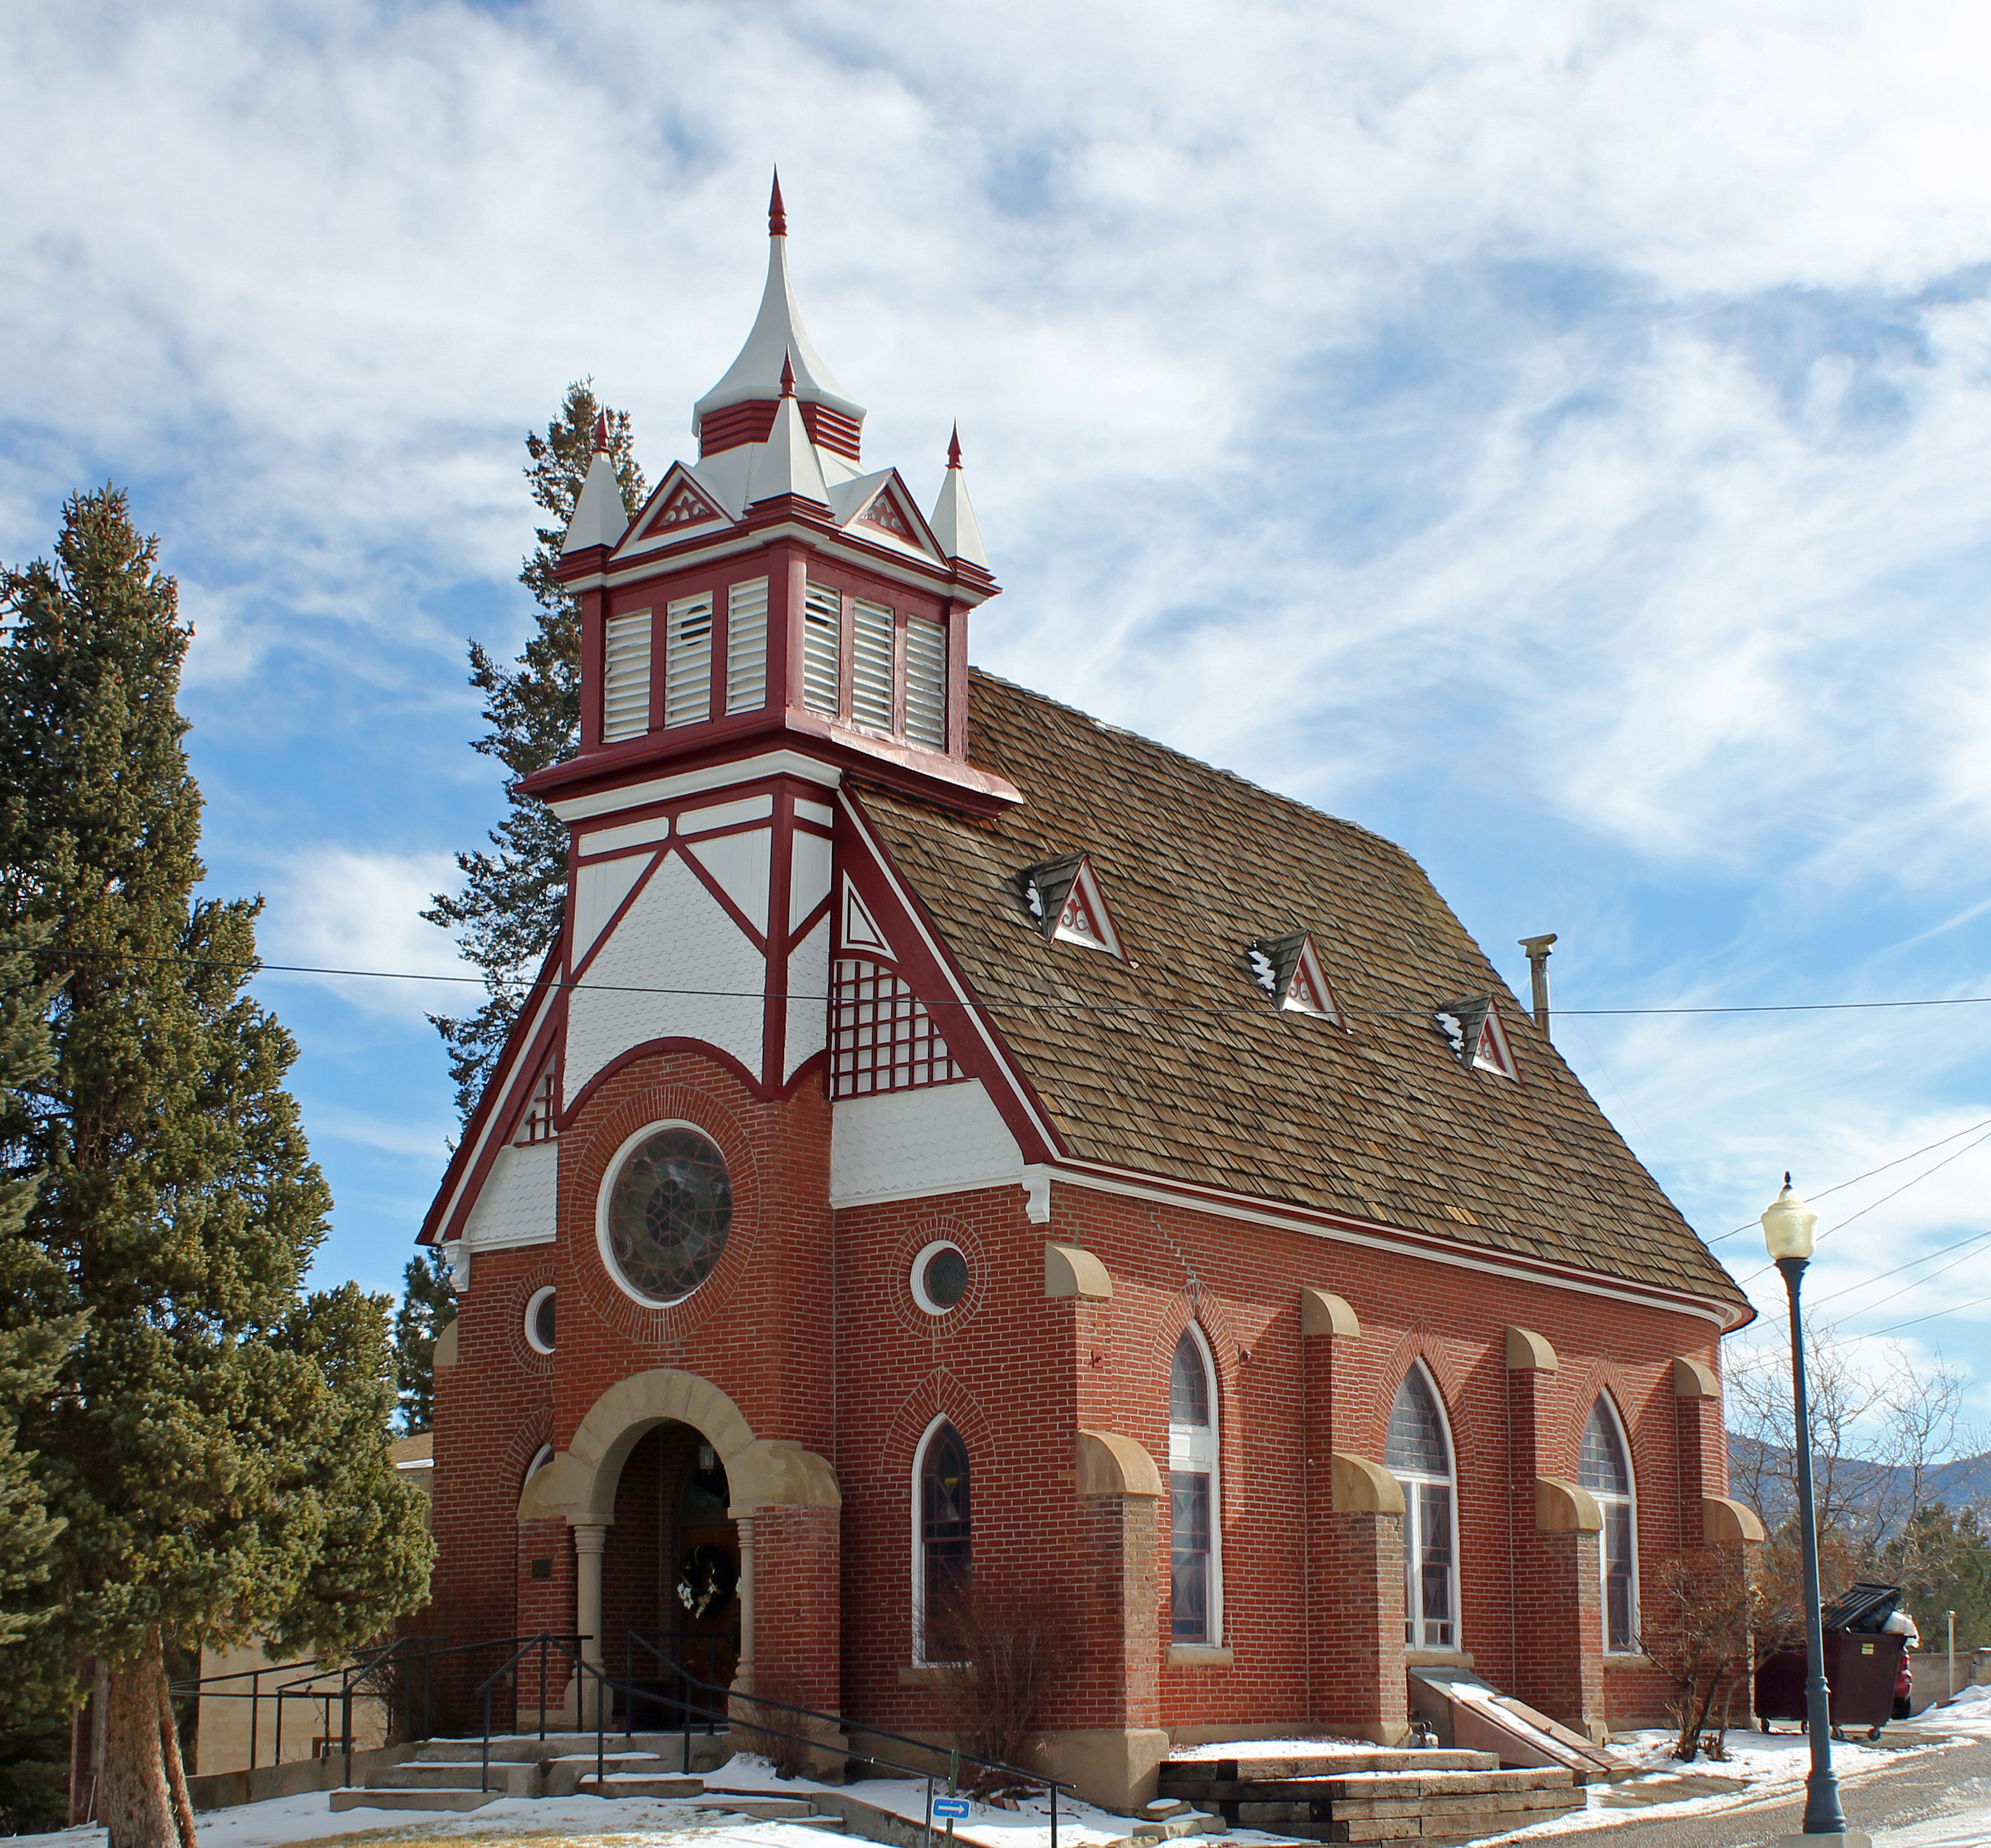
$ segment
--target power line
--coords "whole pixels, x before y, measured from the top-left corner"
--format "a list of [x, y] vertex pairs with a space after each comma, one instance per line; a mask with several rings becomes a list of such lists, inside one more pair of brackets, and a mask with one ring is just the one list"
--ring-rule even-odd
[[1867, 1332], [1869, 1338], [1894, 1332], [1901, 1329], [1991, 1302], [1991, 1295], [1987, 1295], [1892, 1325], [1886, 1328]]
[[[1924, 1254], [1891, 1268], [1835, 1291], [1809, 1299], [1813, 1307], [1857, 1290], [1870, 1287], [1872, 1283], [1884, 1280], [1900, 1272], [1952, 1251], [1960, 1251], [1965, 1247], [1976, 1244], [1987, 1239], [1991, 1239], [1991, 1232], [1981, 1231], [1932, 1252]], [[1919, 1282], [1925, 1282], [1928, 1280], [1925, 1278], [1918, 1281], [1917, 1285], [1911, 1285], [1910, 1288], [1918, 1287]], [[1940, 1271], [1930, 1275], [1940, 1275]]]

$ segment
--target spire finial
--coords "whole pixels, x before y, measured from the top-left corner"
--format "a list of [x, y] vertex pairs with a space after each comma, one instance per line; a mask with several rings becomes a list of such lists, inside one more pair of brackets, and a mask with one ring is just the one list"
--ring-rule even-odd
[[1786, 1170], [1784, 1178], [1784, 1186], [1788, 1189], [1792, 1185], [1791, 1171]]
[[785, 352], [781, 377], [781, 396], [787, 398], [794, 396], [795, 377], [791, 355]]
[[958, 420], [954, 425], [948, 448], [948, 466], [949, 469], [958, 469], [961, 465], [961, 453], [958, 435]]
[[769, 233], [771, 237], [785, 237], [787, 233], [787, 223], [777, 168], [774, 171], [769, 209]]
[[594, 453], [608, 454], [611, 448], [608, 414], [604, 408], [598, 410], [593, 427], [592, 447]]

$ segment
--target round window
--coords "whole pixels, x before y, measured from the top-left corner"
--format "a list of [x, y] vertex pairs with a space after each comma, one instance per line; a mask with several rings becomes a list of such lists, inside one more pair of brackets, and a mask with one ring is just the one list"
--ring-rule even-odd
[[539, 1353], [550, 1355], [554, 1352], [556, 1343], [555, 1288], [546, 1285], [534, 1292], [527, 1305], [525, 1316], [525, 1331], [529, 1345]]
[[961, 1302], [968, 1287], [969, 1275], [966, 1258], [958, 1247], [948, 1241], [934, 1241], [924, 1246], [914, 1258], [910, 1283], [914, 1299], [925, 1312], [938, 1316], [947, 1314]]
[[704, 1135], [689, 1128], [671, 1128], [650, 1133], [630, 1150], [617, 1172], [606, 1203], [606, 1242], [614, 1264], [632, 1292], [659, 1304], [676, 1301], [696, 1288], [713, 1270], [723, 1251], [733, 1209], [730, 1178], [723, 1155]]

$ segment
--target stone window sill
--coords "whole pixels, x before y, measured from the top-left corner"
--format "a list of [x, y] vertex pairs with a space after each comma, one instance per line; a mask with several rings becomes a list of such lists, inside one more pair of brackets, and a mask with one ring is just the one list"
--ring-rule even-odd
[[963, 1664], [932, 1664], [915, 1663], [900, 1666], [897, 1678], [900, 1686], [931, 1688], [955, 1685], [964, 1678], [971, 1683], [978, 1681], [979, 1676], [972, 1668]]
[[1659, 1669], [1660, 1665], [1648, 1655], [1642, 1653], [1607, 1653], [1603, 1658], [1603, 1666], [1607, 1671], [1615, 1669], [1635, 1670], [1650, 1670]]
[[1167, 1663], [1170, 1667], [1229, 1667], [1234, 1665], [1234, 1652], [1230, 1646], [1172, 1643], [1168, 1650]]
[[1461, 1650], [1431, 1650], [1406, 1649], [1404, 1658], [1405, 1666], [1411, 1668], [1425, 1666], [1474, 1669], [1476, 1663], [1471, 1652]]

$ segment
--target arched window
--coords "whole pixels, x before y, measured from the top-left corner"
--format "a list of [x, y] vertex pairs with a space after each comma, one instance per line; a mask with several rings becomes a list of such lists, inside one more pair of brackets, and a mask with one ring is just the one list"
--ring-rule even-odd
[[1412, 1366], [1402, 1383], [1390, 1412], [1385, 1452], [1386, 1465], [1399, 1481], [1404, 1495], [1405, 1642], [1411, 1649], [1452, 1649], [1458, 1647], [1456, 1567], [1457, 1532], [1452, 1451], [1437, 1394], [1421, 1363]]
[[1635, 1493], [1628, 1448], [1618, 1417], [1607, 1399], [1598, 1397], [1584, 1429], [1578, 1480], [1598, 1502], [1603, 1518], [1599, 1550], [1605, 1647], [1611, 1653], [1633, 1653], [1638, 1649]]
[[1172, 1637], [1180, 1642], [1215, 1645], [1222, 1639], [1222, 1601], [1217, 1429], [1214, 1373], [1207, 1345], [1201, 1331], [1192, 1323], [1177, 1343], [1171, 1362], [1169, 1390], [1169, 1461], [1172, 1513]]
[[972, 1550], [970, 1469], [965, 1448], [951, 1424], [941, 1417], [931, 1426], [914, 1459], [914, 1626], [915, 1659], [925, 1662], [950, 1662], [958, 1656], [958, 1613], [972, 1581]]

